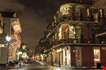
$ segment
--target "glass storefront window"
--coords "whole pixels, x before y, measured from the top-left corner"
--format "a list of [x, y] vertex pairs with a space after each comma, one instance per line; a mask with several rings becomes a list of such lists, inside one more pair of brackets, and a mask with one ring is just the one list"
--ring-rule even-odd
[[98, 48], [94, 48], [94, 62], [99, 62], [100, 60], [100, 49]]

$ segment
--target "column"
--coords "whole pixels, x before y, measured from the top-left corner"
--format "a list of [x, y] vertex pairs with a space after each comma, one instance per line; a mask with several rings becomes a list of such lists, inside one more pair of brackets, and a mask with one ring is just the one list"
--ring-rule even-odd
[[71, 47], [71, 52], [70, 50], [71, 54], [70, 58], [71, 56], [71, 66], [75, 66], [76, 62], [75, 61], [75, 48], [73, 47]]
[[93, 52], [93, 48], [89, 46], [86, 46], [82, 48], [82, 66], [84, 66], [89, 67], [94, 66], [94, 60], [93, 55], [94, 57]]
[[101, 55], [100, 53], [101, 59], [101, 63], [104, 65], [106, 65], [106, 47], [102, 47], [101, 50]]

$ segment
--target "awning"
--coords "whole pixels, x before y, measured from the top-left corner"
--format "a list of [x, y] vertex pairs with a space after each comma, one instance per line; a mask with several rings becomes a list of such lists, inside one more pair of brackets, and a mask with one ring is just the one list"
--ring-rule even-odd
[[89, 43], [61, 43], [57, 45], [52, 46], [54, 47], [52, 48], [58, 48], [67, 46], [74, 47], [90, 47], [88, 46], [93, 47], [106, 47], [106, 44], [101, 44]]
[[99, 37], [106, 36], [106, 32], [102, 32], [104, 33], [97, 34], [96, 37]]

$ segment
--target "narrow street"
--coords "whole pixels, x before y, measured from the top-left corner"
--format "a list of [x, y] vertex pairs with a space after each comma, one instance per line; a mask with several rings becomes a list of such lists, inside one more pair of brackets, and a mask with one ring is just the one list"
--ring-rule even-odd
[[[15, 67], [7, 69], [8, 70], [102, 70], [100, 69], [93, 69], [79, 68], [78, 69], [76, 68], [63, 67], [56, 67], [44, 65], [39, 64], [41, 63], [34, 62], [33, 64], [29, 64], [23, 65], [23, 66], [19, 68], [20, 67], [13, 68]], [[0, 69], [1, 70], [7, 70], [5, 69]]]
[[106, 0], [0, 0], [0, 70], [106, 70], [106, 18]]

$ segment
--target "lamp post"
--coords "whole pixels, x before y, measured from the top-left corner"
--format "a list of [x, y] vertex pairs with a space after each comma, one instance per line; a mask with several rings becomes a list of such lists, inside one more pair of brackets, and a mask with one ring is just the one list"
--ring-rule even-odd
[[9, 61], [9, 43], [11, 40], [12, 39], [11, 36], [7, 35], [5, 38], [6, 42], [6, 45], [8, 49], [7, 57], [7, 61]]

